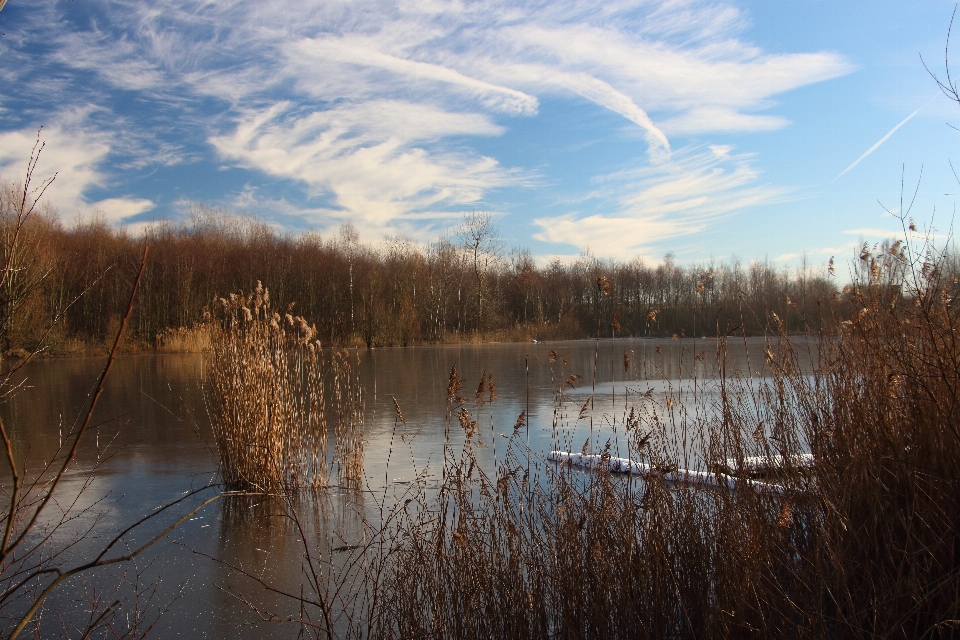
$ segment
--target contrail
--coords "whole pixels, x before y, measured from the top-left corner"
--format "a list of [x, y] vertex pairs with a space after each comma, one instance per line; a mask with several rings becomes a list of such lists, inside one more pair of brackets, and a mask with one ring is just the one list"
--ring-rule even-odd
[[921, 110], [932, 102], [939, 95], [939, 91], [926, 103], [905, 118], [865, 152], [831, 181], [831, 184], [835, 182], [845, 174], [857, 166], [860, 162], [871, 154], [885, 142], [900, 128], [915, 116]]

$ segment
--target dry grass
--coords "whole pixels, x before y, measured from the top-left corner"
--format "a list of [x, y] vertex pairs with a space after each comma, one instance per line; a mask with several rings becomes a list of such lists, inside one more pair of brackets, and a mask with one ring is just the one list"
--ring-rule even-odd
[[[955, 299], [960, 285], [931, 259], [910, 283], [909, 256], [896, 246], [863, 257], [866, 276], [846, 293], [859, 311], [822, 335], [814, 375], [801, 367], [802, 355], [782, 332], [764, 353], [769, 376], [761, 382], [725, 372], [726, 339], [717, 339], [721, 381], [691, 398], [643, 396], [612, 425], [630, 444], [632, 458], [652, 466], [645, 478], [629, 480], [606, 472], [585, 473], [549, 464], [523, 446], [524, 419], [520, 416], [506, 455], [488, 476], [471, 433], [473, 421], [455, 392], [450, 394], [451, 410], [465, 430], [465, 447], [448, 452], [439, 492], [423, 490], [411, 502], [398, 507], [397, 526], [384, 534], [388, 560], [372, 578], [381, 596], [367, 612], [368, 636], [405, 638], [544, 637], [559, 638], [954, 637], [960, 624], [960, 349]], [[665, 482], [664, 474], [681, 465], [710, 470], [747, 456], [795, 455], [811, 451], [816, 470], [786, 467], [776, 471], [777, 491], [762, 491], [742, 478], [733, 490]]]
[[[773, 332], [762, 357], [739, 372], [731, 371], [726, 336], [716, 338], [717, 380], [689, 380], [664, 392], [637, 393], [619, 416], [601, 415], [590, 400], [572, 405], [565, 391], [576, 380], [562, 359], [550, 354], [556, 380], [555, 441], [576, 452], [571, 436], [578, 421], [605, 422], [611, 441], [596, 454], [611, 456], [617, 441], [646, 472], [633, 477], [556, 465], [526, 447], [526, 415], [518, 417], [505, 452], [493, 457], [477, 431], [484, 404], [495, 399], [486, 376], [469, 404], [455, 368], [448, 385], [447, 440], [439, 486], [427, 470], [371, 525], [341, 579], [363, 583], [347, 603], [339, 586], [315, 580], [311, 596], [301, 596], [301, 631], [318, 636], [409, 638], [543, 637], [556, 638], [946, 638], [960, 634], [960, 325], [955, 301], [960, 285], [946, 258], [927, 249], [921, 260], [896, 245], [861, 255], [862, 272], [838, 308], [856, 308], [851, 317], [833, 317], [814, 352], [803, 352], [785, 333], [780, 318], [772, 315]], [[781, 464], [760, 483], [745, 473], [728, 481], [719, 469], [744, 468], [746, 457], [761, 456], [792, 460], [810, 452], [815, 466]], [[625, 357], [622, 365], [641, 391], [662, 363]], [[678, 467], [704, 472], [700, 479], [676, 483]], [[332, 561], [308, 556], [320, 574], [333, 568]], [[332, 628], [333, 609], [347, 612], [348, 623]], [[313, 607], [327, 616], [324, 624], [309, 623]]]
[[208, 323], [201, 323], [191, 327], [169, 328], [157, 334], [156, 339], [156, 351], [162, 353], [198, 353], [211, 351], [213, 345], [212, 334], [213, 326]]
[[334, 462], [338, 468], [341, 484], [358, 484], [362, 476], [363, 462], [364, 415], [361, 384], [359, 378], [359, 360], [355, 355], [352, 359], [349, 350], [344, 350], [333, 355], [333, 384], [336, 421], [334, 433], [335, 441]]
[[[216, 301], [218, 325], [212, 331], [210, 378], [206, 396], [217, 446], [222, 477], [227, 486], [276, 493], [327, 485], [329, 473], [325, 379], [327, 370], [315, 329], [301, 317], [273, 312], [268, 291], [259, 285], [251, 295], [238, 294]], [[333, 370], [333, 410], [336, 415], [334, 463], [342, 480], [356, 480], [361, 472], [363, 449], [362, 399], [355, 367], [345, 352], [335, 356]]]

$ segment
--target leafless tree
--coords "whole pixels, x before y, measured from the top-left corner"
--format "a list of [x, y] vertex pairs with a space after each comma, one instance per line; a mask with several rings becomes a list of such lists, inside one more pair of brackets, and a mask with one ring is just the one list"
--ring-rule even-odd
[[464, 248], [471, 257], [476, 282], [477, 320], [476, 326], [477, 330], [484, 330], [484, 291], [486, 276], [489, 269], [499, 261], [502, 250], [502, 240], [491, 213], [484, 211], [473, 211], [466, 215], [458, 235]]
[[21, 305], [47, 278], [53, 270], [49, 265], [43, 264], [43, 260], [33, 238], [28, 238], [31, 220], [44, 193], [53, 182], [57, 175], [43, 180], [38, 186], [32, 185], [32, 177], [43, 146], [39, 133], [28, 163], [26, 175], [22, 184], [9, 184], [0, 189], [0, 264], [2, 268], [0, 275], [0, 336], [4, 353], [10, 348], [11, 325]]
[[[91, 535], [92, 528], [70, 536], [63, 528], [91, 509], [79, 507], [79, 494], [89, 490], [94, 473], [89, 471], [79, 490], [65, 489], [62, 482], [68, 472], [77, 465], [76, 459], [85, 435], [90, 430], [95, 410], [132, 314], [137, 292], [145, 270], [148, 252], [144, 250], [124, 314], [115, 335], [109, 356], [99, 375], [85, 411], [52, 457], [38, 471], [28, 472], [26, 453], [17, 453], [11, 426], [0, 420], [0, 468], [6, 467], [0, 498], [6, 505], [0, 508], [0, 635], [13, 639], [33, 623], [39, 628], [37, 618], [49, 596], [71, 579], [81, 580], [94, 569], [130, 562], [172, 531], [199, 509], [221, 496], [210, 498], [145, 542], [131, 546], [129, 535], [139, 527], [189, 500], [208, 487], [192, 492], [138, 520], [111, 538], [86, 559], [76, 559], [72, 551], [84, 538]], [[25, 274], [24, 259], [29, 247], [24, 247], [24, 229], [40, 197], [53, 179], [31, 189], [31, 180], [43, 147], [38, 135], [18, 197], [14, 198], [12, 214], [4, 217], [0, 290], [7, 294], [2, 300], [4, 324], [17, 312], [17, 302], [24, 297], [24, 287], [34, 287], [44, 279], [32, 276], [24, 283]], [[108, 603], [95, 597], [90, 603], [83, 637], [88, 637], [94, 629], [110, 627], [121, 602]], [[0, 377], [0, 399], [6, 398], [16, 386], [12, 377], [43, 349], [42, 338], [39, 345]], [[59, 313], [50, 323], [54, 325], [61, 319]], [[142, 628], [132, 636], [145, 634]]]

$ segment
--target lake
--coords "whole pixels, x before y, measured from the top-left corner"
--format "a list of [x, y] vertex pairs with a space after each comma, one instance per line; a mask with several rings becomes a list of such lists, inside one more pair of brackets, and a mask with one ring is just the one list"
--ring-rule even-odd
[[[717, 378], [715, 340], [619, 339], [554, 343], [459, 345], [363, 350], [358, 352], [365, 397], [365, 480], [360, 490], [335, 487], [301, 500], [299, 510], [303, 534], [266, 499], [234, 499], [211, 504], [138, 559], [135, 567], [105, 570], [82, 581], [75, 579], [49, 602], [43, 624], [50, 633], [62, 634], [57, 614], [68, 620], [83, 609], [83, 600], [111, 597], [110, 587], [124, 576], [123, 594], [140, 585], [143, 612], [149, 621], [172, 602], [153, 633], [162, 637], [225, 638], [295, 635], [298, 628], [262, 621], [247, 599], [272, 610], [296, 613], [296, 606], [229, 568], [231, 564], [296, 592], [303, 569], [304, 536], [311, 552], [334, 558], [334, 566], [349, 555], [332, 549], [362, 542], [367, 524], [380, 522], [383, 506], [401, 496], [417, 473], [440, 473], [445, 443], [448, 375], [455, 363], [464, 381], [462, 394], [480, 426], [481, 460], [492, 469], [507, 442], [498, 434], [511, 434], [521, 412], [529, 409], [529, 430], [523, 430], [532, 451], [544, 454], [553, 448], [601, 450], [609, 439], [614, 455], [628, 456], [625, 436], [611, 425], [610, 416], [621, 416], [638, 393], [692, 389], [691, 377], [712, 394], [710, 380]], [[64, 497], [80, 496], [70, 513], [79, 514], [57, 533], [65, 539], [89, 532], [68, 554], [74, 558], [86, 558], [116, 532], [187, 492], [216, 482], [216, 463], [202, 391], [206, 364], [203, 355], [125, 355], [116, 361], [81, 451], [61, 491]], [[51, 458], [86, 406], [104, 359], [86, 358], [36, 361], [22, 370], [23, 387], [0, 408], [0, 415], [12, 431], [16, 455], [25, 456], [32, 471]], [[763, 376], [763, 339], [731, 341], [727, 366]], [[474, 392], [484, 370], [493, 375], [499, 399], [481, 406], [473, 403]], [[138, 530], [130, 540], [143, 541], [172, 519], [168, 517]], [[807, 363], [817, 356], [813, 342], [798, 341]], [[133, 607], [127, 602], [115, 624], [132, 624]], [[593, 393], [593, 410], [584, 419], [575, 418]], [[572, 387], [563, 384], [572, 373], [580, 376]], [[556, 393], [563, 388], [566, 401], [558, 407]], [[407, 421], [398, 422], [394, 397]], [[196, 504], [210, 490], [184, 504]], [[624, 352], [630, 360], [629, 372], [624, 369]]]

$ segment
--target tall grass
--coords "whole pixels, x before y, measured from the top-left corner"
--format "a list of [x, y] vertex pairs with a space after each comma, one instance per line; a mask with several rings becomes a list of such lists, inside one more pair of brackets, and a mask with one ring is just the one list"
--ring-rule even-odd
[[[727, 337], [716, 340], [719, 381], [692, 381], [693, 396], [640, 394], [632, 408], [609, 418], [614, 433], [629, 441], [630, 458], [650, 464], [650, 472], [632, 480], [603, 471], [588, 473], [553, 465], [524, 446], [525, 417], [518, 420], [506, 454], [488, 473], [471, 437], [473, 420], [464, 418], [463, 399], [450, 392], [451, 412], [465, 430], [465, 446], [446, 455], [442, 485], [398, 506], [397, 526], [384, 534], [386, 550], [373, 548], [383, 570], [374, 577], [382, 595], [367, 612], [371, 637], [735, 638], [744, 637], [951, 637], [960, 634], [960, 349], [956, 302], [960, 281], [932, 259], [910, 271], [911, 257], [898, 245], [862, 255], [865, 277], [845, 292], [857, 310], [852, 316], [834, 318], [834, 330], [821, 332], [812, 372], [802, 361], [808, 356], [779, 328], [763, 354], [766, 377], [728, 371]], [[780, 464], [762, 484], [750, 483], [744, 457], [780, 455], [786, 463], [812, 451], [815, 466]], [[731, 488], [716, 489], [716, 481], [667, 482], [684, 466], [734, 474]], [[587, 404], [568, 413], [583, 417]], [[611, 443], [596, 453], [611, 456]]]
[[[328, 456], [326, 378], [328, 368], [323, 359], [320, 341], [315, 339], [316, 331], [304, 318], [287, 313], [282, 316], [271, 309], [269, 292], [259, 284], [251, 294], [238, 293], [216, 301], [218, 322], [211, 333], [210, 373], [206, 396], [217, 447], [222, 478], [228, 487], [279, 493], [328, 484], [331, 465]], [[336, 413], [334, 462], [342, 480], [355, 481], [361, 472], [363, 449], [362, 396], [355, 367], [346, 351], [335, 355], [332, 374], [334, 389], [332, 410]]]
[[201, 323], [189, 328], [185, 327], [169, 328], [156, 334], [156, 351], [162, 353], [200, 353], [209, 351], [212, 347], [211, 332], [212, 326], [208, 323]]
[[[960, 636], [960, 342], [957, 303], [960, 278], [945, 256], [928, 249], [919, 257], [898, 244], [862, 252], [858, 274], [841, 301], [823, 302], [824, 330], [802, 343], [788, 336], [780, 316], [770, 315], [772, 334], [761, 354], [754, 351], [735, 368], [728, 351], [730, 336], [717, 335], [714, 354], [696, 354], [695, 362], [716, 362], [716, 375], [705, 381], [682, 371], [684, 382], [644, 389], [663, 364], [661, 355], [645, 361], [623, 354], [624, 377], [634, 377], [637, 391], [616, 415], [601, 415], [592, 399], [571, 404], [566, 389], [577, 381], [563, 358], [550, 354], [557, 384], [553, 440], [568, 451], [630, 457], [640, 474], [629, 476], [557, 465], [527, 446], [527, 414], [522, 412], [511, 430], [504, 424], [507, 451], [494, 456], [478, 431], [484, 406], [497, 397], [486, 373], [469, 404], [455, 367], [450, 376], [442, 474], [427, 468], [388, 506], [385, 492], [380, 522], [368, 524], [364, 544], [342, 548], [353, 555], [341, 579], [364, 583], [347, 603], [338, 584], [314, 580], [311, 594], [299, 596], [301, 631], [321, 637], [452, 638], [498, 637], [609, 638], [938, 638]], [[590, 419], [597, 427], [583, 447], [574, 444], [577, 424]], [[308, 554], [318, 575], [333, 575], [334, 561]], [[761, 471], [747, 459], [758, 457], [777, 463]], [[335, 630], [328, 622], [340, 614], [350, 619]], [[601, 422], [608, 441], [596, 449]], [[852, 309], [852, 315], [835, 315], [833, 309]], [[328, 623], [316, 623], [315, 606]]]

